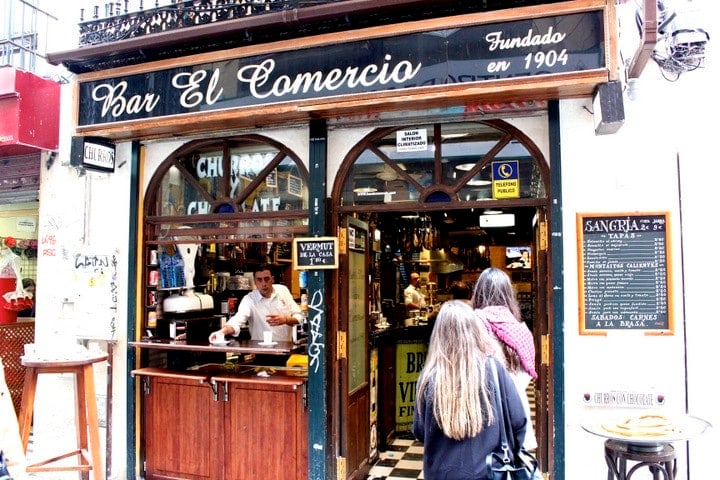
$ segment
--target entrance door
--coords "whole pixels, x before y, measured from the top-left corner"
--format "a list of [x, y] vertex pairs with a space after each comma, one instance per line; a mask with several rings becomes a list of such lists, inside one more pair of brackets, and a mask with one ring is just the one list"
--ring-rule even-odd
[[340, 361], [340, 371], [345, 373], [341, 380], [342, 398], [341, 403], [341, 435], [346, 446], [344, 454], [346, 461], [348, 478], [357, 478], [357, 473], [367, 469], [370, 455], [370, 402], [368, 344], [368, 298], [369, 294], [368, 263], [369, 240], [367, 224], [354, 218], [348, 217], [345, 222], [346, 255], [340, 271], [347, 272], [342, 287], [340, 312], [348, 312], [340, 317], [340, 349], [344, 347], [346, 358]]
[[[348, 475], [358, 472], [366, 458], [368, 433], [373, 431], [367, 420], [368, 404], [367, 364], [373, 364], [366, 351], [352, 351], [351, 342], [368, 337], [368, 321], [354, 331], [350, 326], [368, 318], [370, 301], [368, 265], [373, 265], [373, 276], [378, 278], [382, 310], [386, 310], [386, 302], [403, 307], [402, 290], [408, 282], [403, 275], [416, 270], [425, 274], [424, 281], [439, 293], [457, 277], [472, 282], [484, 267], [493, 266], [508, 269], [514, 282], [526, 289], [525, 301], [531, 308], [540, 375], [536, 385], [536, 420], [540, 458], [545, 471], [553, 465], [550, 451], [552, 400], [547, 394], [553, 384], [548, 364], [552, 313], [546, 306], [552, 292], [547, 245], [546, 212], [549, 206], [550, 177], [548, 164], [538, 146], [517, 128], [501, 120], [485, 120], [382, 127], [372, 131], [354, 147], [340, 165], [332, 193], [332, 203], [341, 227], [348, 216], [368, 222], [361, 227], [379, 243], [370, 260], [367, 241], [354, 251], [349, 245], [354, 241], [348, 233], [348, 255], [340, 271], [347, 271], [351, 277], [362, 274], [364, 279], [342, 278], [338, 329], [347, 335], [348, 357], [338, 372], [338, 420], [342, 423], [339, 450], [347, 456]], [[533, 257], [531, 267], [513, 272], [509, 256], [523, 254], [527, 248]], [[419, 139], [412, 146], [401, 140], [411, 134]], [[360, 365], [356, 359], [362, 359], [363, 374], [352, 370]], [[359, 266], [361, 251], [365, 262]], [[378, 229], [383, 238], [375, 239]]]

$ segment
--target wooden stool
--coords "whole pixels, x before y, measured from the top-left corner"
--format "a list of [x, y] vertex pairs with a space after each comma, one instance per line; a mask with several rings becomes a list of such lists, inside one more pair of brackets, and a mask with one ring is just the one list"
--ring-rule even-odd
[[[651, 471], [653, 480], [674, 480], [677, 468], [674, 447], [669, 444], [650, 445], [646, 449], [644, 445], [635, 446], [624, 441], [612, 440], [605, 440], [605, 455], [608, 468], [608, 480], [630, 480], [634, 473], [645, 466]], [[628, 471], [627, 460], [637, 462]]]
[[[29, 359], [23, 359], [22, 363], [26, 368], [24, 385], [19, 420], [22, 445], [23, 450], [27, 455], [27, 447], [32, 423], [35, 395], [38, 375], [42, 373], [73, 373], [76, 381], [75, 409], [77, 428], [78, 449], [43, 461], [28, 465], [26, 469], [28, 473], [48, 471], [76, 471], [83, 472], [83, 478], [87, 478], [88, 472], [93, 471], [93, 480], [102, 480], [103, 476], [100, 451], [98, 417], [94, 381], [93, 364], [108, 359], [108, 354], [102, 354], [95, 356], [74, 360], [64, 360], [52, 361]], [[75, 455], [79, 456], [78, 465], [62, 466], [49, 466], [47, 465]], [[90, 454], [88, 459], [88, 446]], [[88, 445], [88, 436], [90, 441]]]

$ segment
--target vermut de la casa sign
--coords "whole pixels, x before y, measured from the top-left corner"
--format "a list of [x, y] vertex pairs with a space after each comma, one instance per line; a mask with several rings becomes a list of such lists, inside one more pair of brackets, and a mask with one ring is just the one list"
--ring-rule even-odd
[[478, 83], [520, 77], [549, 75], [604, 68], [606, 63], [604, 43], [603, 10], [519, 20], [348, 42], [185, 66], [144, 73], [81, 82], [79, 86], [79, 126], [86, 126], [276, 103], [422, 87], [433, 87], [456, 83]]

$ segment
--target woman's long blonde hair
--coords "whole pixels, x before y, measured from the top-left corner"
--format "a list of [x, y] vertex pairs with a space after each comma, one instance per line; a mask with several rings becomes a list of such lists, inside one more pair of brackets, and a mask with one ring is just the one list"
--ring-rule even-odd
[[[417, 386], [417, 399], [423, 399], [425, 395], [429, 395], [433, 406], [433, 415], [438, 425], [447, 436], [456, 440], [473, 437], [479, 434], [485, 425], [493, 423], [494, 417], [486, 385], [485, 363], [488, 357], [489, 335], [474, 317], [472, 306], [461, 300], [451, 300], [444, 303], [439, 312], [431, 336], [426, 361]], [[423, 402], [418, 402], [419, 415]]]

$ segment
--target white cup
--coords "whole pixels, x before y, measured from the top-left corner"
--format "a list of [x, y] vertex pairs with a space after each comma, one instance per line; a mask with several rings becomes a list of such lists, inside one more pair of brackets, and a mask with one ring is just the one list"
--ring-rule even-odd
[[263, 331], [263, 343], [269, 344], [267, 343], [272, 343], [273, 339], [272, 331], [267, 330], [269, 331]]

